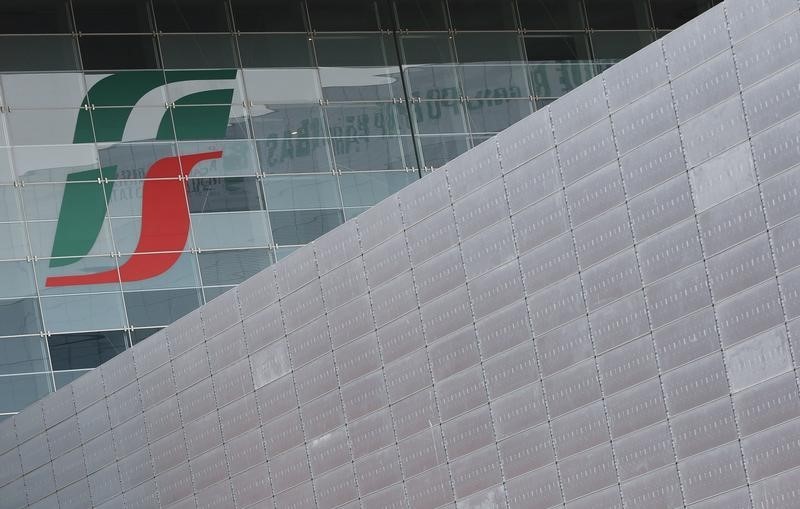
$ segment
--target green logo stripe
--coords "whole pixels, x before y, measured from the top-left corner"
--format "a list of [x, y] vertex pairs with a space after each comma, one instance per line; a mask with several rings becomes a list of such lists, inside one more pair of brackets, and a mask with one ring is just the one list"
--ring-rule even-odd
[[95, 182], [102, 176], [112, 179], [116, 176], [116, 166], [75, 172], [68, 175], [60, 211], [59, 220], [55, 236], [50, 267], [59, 267], [69, 265], [76, 262], [89, 253], [99, 235], [106, 214], [108, 201], [113, 187], [113, 181], [106, 183], [101, 187]]
[[[177, 107], [171, 110], [175, 128], [175, 135], [176, 140], [224, 139], [227, 128], [233, 94], [233, 89], [221, 89], [199, 92], [185, 96], [175, 103]], [[168, 111], [162, 119], [158, 132], [157, 139], [173, 140], [172, 122]]]

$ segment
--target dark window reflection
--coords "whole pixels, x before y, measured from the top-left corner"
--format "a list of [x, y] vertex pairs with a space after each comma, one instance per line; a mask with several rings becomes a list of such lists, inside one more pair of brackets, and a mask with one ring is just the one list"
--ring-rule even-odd
[[53, 370], [86, 369], [96, 367], [125, 350], [125, 331], [103, 331], [101, 332], [70, 334], [59, 334], [50, 336], [48, 340]]
[[237, 30], [243, 32], [306, 32], [304, 17], [304, 3], [300, 0], [231, 0], [231, 6]]
[[165, 68], [181, 69], [229, 68], [238, 66], [233, 38], [229, 35], [211, 34], [206, 35], [200, 34], [182, 34], [180, 35], [164, 35], [159, 38]]
[[388, 8], [388, 4], [383, 0], [307, 0], [311, 29], [317, 31], [372, 31], [392, 28], [391, 14]]
[[653, 42], [654, 38], [653, 33], [648, 31], [635, 31], [631, 32], [597, 32], [592, 35], [592, 42], [595, 59], [601, 59], [620, 60], [632, 54]]
[[342, 210], [313, 210], [311, 211], [299, 211], [273, 212], [269, 213], [274, 241], [280, 245], [301, 245], [310, 242], [344, 222]]
[[457, 34], [455, 42], [459, 62], [489, 62], [493, 61], [510, 62], [523, 61], [520, 39], [517, 33], [505, 32], [479, 32]]
[[80, 370], [76, 371], [70, 371], [54, 372], [53, 374], [55, 381], [55, 386], [56, 390], [59, 389], [72, 382], [81, 376], [89, 372], [91, 370]]
[[2, 334], [11, 336], [14, 335], [37, 334], [42, 330], [41, 326], [40, 309], [37, 299], [17, 299], [13, 300], [0, 300], [0, 324], [2, 324]]
[[443, 0], [393, 0], [393, 5], [399, 29], [410, 30], [447, 30], [448, 26], [446, 10]]
[[402, 36], [400, 39], [403, 57], [403, 63], [407, 65], [414, 64], [422, 64], [451, 63], [455, 62], [455, 55], [451, 37], [446, 33], [437, 33], [433, 34], [414, 34]]
[[187, 289], [183, 290], [167, 290], [132, 292], [125, 292], [124, 296], [130, 324], [134, 327], [151, 327], [168, 325], [200, 306], [201, 298], [199, 289]]
[[227, 178], [210, 178], [190, 179], [187, 185], [190, 212], [194, 213], [263, 210], [263, 204], [258, 191], [260, 186], [254, 177], [229, 177]]
[[238, 36], [239, 50], [243, 67], [250, 68], [275, 68], [310, 67], [314, 66], [311, 48], [311, 42], [306, 34], [246, 34]]
[[650, 23], [647, 0], [589, 0], [585, 2], [588, 18], [588, 24], [590, 28], [604, 30], [638, 30], [650, 28]]
[[448, 0], [450, 17], [453, 27], [457, 30], [511, 30], [516, 28], [513, 5], [511, 0]]
[[584, 28], [584, 18], [580, 2], [573, 0], [517, 0], [521, 27], [530, 30], [579, 30]]
[[88, 70], [142, 69], [151, 69], [159, 67], [156, 53], [154, 36], [148, 35], [128, 35], [106, 36], [91, 35], [80, 37], [79, 41], [84, 68]]
[[0, 4], [0, 33], [9, 34], [31, 34], [64, 33], [71, 31], [68, 19], [68, 6], [66, 1], [38, 0], [3, 0]]
[[0, 36], [0, 71], [49, 71], [75, 70], [79, 69], [79, 61], [73, 37], [69, 35], [59, 36], [39, 36], [35, 37], [19, 36]]
[[577, 60], [589, 60], [589, 48], [587, 38], [585, 34], [571, 34], [545, 33], [532, 35], [525, 38], [525, 45], [528, 61], [554, 61]]
[[220, 32], [229, 30], [225, 4], [223, 0], [154, 0], [153, 4], [155, 11], [157, 29], [163, 32]]
[[148, 33], [152, 31], [147, 8], [148, 3], [138, 0], [72, 0], [76, 26], [78, 31], [88, 33]]
[[336, 35], [320, 36], [315, 39], [316, 52], [319, 66], [331, 67], [336, 66], [384, 66], [397, 65], [397, 55], [393, 39], [381, 34], [349, 34], [347, 35]]
[[656, 28], [665, 29], [671, 29], [679, 27], [711, 7], [716, 3], [710, 0], [651, 0], [651, 4], [653, 12], [653, 16]]
[[142, 329], [136, 329], [131, 332], [131, 340], [133, 345], [136, 345], [138, 343], [151, 336], [163, 328], [144, 328]]

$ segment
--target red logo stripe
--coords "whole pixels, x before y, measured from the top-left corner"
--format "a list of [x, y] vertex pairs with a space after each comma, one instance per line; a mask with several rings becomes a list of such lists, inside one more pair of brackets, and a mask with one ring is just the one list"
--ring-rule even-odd
[[197, 163], [204, 160], [221, 158], [222, 151], [216, 151], [161, 159], [151, 166], [146, 174], [143, 190], [142, 221], [140, 238], [134, 253], [119, 269], [118, 273], [116, 269], [90, 274], [48, 277], [44, 286], [53, 287], [139, 281], [157, 276], [170, 269], [181, 255], [189, 235], [190, 222], [188, 206], [185, 195], [186, 183], [182, 180], [175, 180], [182, 175], [188, 176]]

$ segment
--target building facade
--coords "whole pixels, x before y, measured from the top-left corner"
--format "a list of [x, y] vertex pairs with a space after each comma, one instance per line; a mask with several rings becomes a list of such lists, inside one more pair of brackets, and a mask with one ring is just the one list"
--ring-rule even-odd
[[[157, 0], [5, 0], [0, 7], [0, 290], [0, 418], [6, 417], [103, 362], [291, 252], [553, 100], [707, 8], [710, 2], [695, 0], [459, 0], [437, 1]], [[173, 208], [158, 208], [161, 201], [173, 203]]]
[[[4, 507], [343, 508], [778, 508], [796, 506], [800, 466], [800, 200], [800, 50], [800, 3], [794, 0], [728, 0], [348, 221], [16, 415], [0, 423], [0, 500]], [[143, 199], [170, 193], [176, 171], [182, 186], [196, 166], [224, 157], [225, 151], [206, 146], [205, 151], [162, 157], [149, 169], [163, 188], [145, 184]], [[121, 280], [155, 270], [135, 253], [117, 271]], [[109, 276], [94, 273], [53, 275], [53, 286]], [[177, 105], [170, 111], [176, 131], [182, 118]], [[149, 231], [144, 212], [141, 238]]]

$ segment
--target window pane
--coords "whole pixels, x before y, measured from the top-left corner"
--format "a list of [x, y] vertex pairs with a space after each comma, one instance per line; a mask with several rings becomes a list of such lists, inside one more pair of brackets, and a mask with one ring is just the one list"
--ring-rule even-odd
[[84, 69], [91, 70], [140, 69], [152, 69], [159, 68], [158, 60], [156, 54], [154, 37], [150, 35], [117, 35], [113, 36], [87, 35], [81, 37], [79, 41]]
[[273, 139], [256, 142], [262, 171], [266, 173], [326, 172], [332, 171], [332, 162], [329, 150], [329, 140], [322, 138], [314, 139]]
[[55, 333], [66, 332], [90, 331], [100, 329], [117, 329], [125, 326], [124, 309], [121, 294], [115, 293], [107, 294], [89, 294], [62, 296], [45, 296], [41, 297], [44, 318], [47, 330]]
[[656, 27], [662, 29], [671, 29], [679, 27], [708, 9], [715, 3], [710, 0], [651, 0], [651, 4]]
[[310, 38], [305, 34], [273, 34], [259, 35], [246, 34], [238, 36], [239, 49], [243, 67], [312, 67], [313, 63]]
[[148, 18], [147, 3], [136, 0], [118, 0], [111, 2], [107, 0], [73, 0], [72, 5], [78, 32], [90, 33], [94, 32], [109, 33], [151, 33], [152, 29]]
[[238, 66], [232, 36], [211, 34], [187, 34], [185, 35], [162, 35], [159, 39], [165, 68], [179, 69], [228, 68]]
[[612, 59], [619, 60], [623, 59], [649, 44], [654, 40], [652, 32], [646, 31], [641, 31], [637, 32], [596, 32], [592, 34], [592, 41], [595, 59]]
[[517, 0], [522, 28], [530, 30], [579, 30], [584, 28], [583, 15], [580, 2], [576, 1], [550, 0]]
[[52, 380], [50, 374], [37, 374], [35, 375], [24, 375], [6, 376], [0, 377], [0, 412], [17, 412], [35, 402], [54, 390], [52, 387]]
[[155, 0], [153, 4], [155, 11], [157, 29], [163, 32], [205, 32], [228, 31], [226, 10], [224, 0]]
[[48, 71], [75, 70], [79, 69], [77, 53], [72, 36], [39, 36], [35, 37], [13, 36], [0, 36], [0, 55], [4, 55], [0, 62], [0, 71]]
[[202, 250], [213, 249], [259, 247], [267, 247], [270, 243], [267, 231], [266, 216], [261, 212], [228, 212], [230, 213], [192, 214], [192, 227], [196, 247]]
[[3, 239], [0, 243], [0, 260], [24, 259], [30, 254], [28, 249], [24, 223], [0, 223], [0, 239]]
[[264, 269], [272, 263], [269, 251], [265, 249], [215, 251], [200, 253], [198, 256], [204, 285], [234, 285], [242, 282]]
[[588, 24], [590, 28], [604, 30], [627, 30], [646, 29], [650, 28], [647, 0], [590, 0], [585, 3], [588, 16]]
[[300, 245], [308, 243], [344, 222], [342, 210], [316, 210], [314, 211], [302, 211], [270, 212], [270, 219], [274, 241], [280, 245]]
[[417, 171], [404, 172], [395, 171], [393, 172], [375, 172], [343, 173], [339, 178], [341, 185], [342, 198], [345, 207], [360, 207], [371, 206], [401, 189], [419, 178]]
[[450, 15], [455, 30], [488, 30], [515, 29], [516, 25], [514, 17], [514, 11], [511, 0], [448, 0]]
[[201, 298], [199, 290], [192, 289], [184, 290], [161, 290], [138, 292], [125, 292], [124, 295], [130, 326], [137, 327], [164, 326], [172, 323], [201, 305]]
[[59, 389], [70, 383], [84, 374], [85, 374], [92, 370], [78, 370], [76, 371], [72, 371], [54, 372], [53, 374], [55, 381], [56, 389]]
[[410, 134], [410, 128], [407, 108], [405, 104], [398, 104], [381, 102], [379, 103], [331, 104], [325, 108], [331, 136], [335, 137], [342, 136], [348, 136], [405, 135]]
[[9, 34], [65, 33], [70, 31], [68, 16], [68, 7], [67, 2], [56, 2], [49, 0], [4, 0], [0, 5], [0, 33]]
[[136, 329], [131, 332], [131, 340], [133, 345], [136, 345], [138, 343], [151, 336], [162, 329], [160, 328], [147, 328], [143, 329]]
[[0, 336], [24, 335], [31, 334], [37, 334], [43, 330], [40, 315], [38, 303], [36, 299], [16, 299], [12, 300], [0, 300]]
[[458, 99], [463, 93], [460, 82], [458, 65], [440, 64], [433, 65], [417, 65], [405, 67], [405, 71], [409, 89], [409, 93], [412, 97], [424, 99]]
[[446, 9], [442, 0], [428, 0], [424, 1], [414, 0], [393, 0], [393, 3], [399, 26], [399, 28], [407, 30], [447, 30], [448, 26], [446, 14]]
[[417, 167], [416, 157], [413, 148], [413, 142], [410, 136], [400, 137], [360, 137], [338, 138], [332, 139], [336, 168], [342, 171], [404, 169]]
[[495, 133], [503, 130], [533, 112], [533, 106], [530, 100], [526, 98], [524, 99], [515, 99], [480, 101], [467, 101], [467, 110], [470, 122], [470, 129], [472, 133]]
[[452, 38], [446, 33], [436, 33], [432, 34], [413, 34], [400, 36], [400, 41], [403, 57], [403, 64], [407, 65], [418, 64], [449, 63], [455, 62], [455, 55], [452, 42]]
[[589, 48], [588, 39], [585, 34], [566, 34], [549, 33], [545, 34], [537, 34], [529, 36], [524, 39], [528, 61], [536, 62], [541, 61], [589, 60]]
[[[104, 168], [116, 167], [116, 171], [110, 178], [114, 180], [120, 180], [143, 179], [151, 165], [160, 159], [177, 155], [175, 143], [148, 143], [117, 143], [103, 148], [99, 150], [100, 166]], [[111, 189], [112, 195], [112, 202], [117, 201], [113, 198], [124, 198], [121, 196], [117, 197], [117, 189], [123, 189], [124, 184], [115, 183]]]
[[35, 297], [36, 292], [33, 268], [33, 264], [25, 260], [20, 261], [6, 261], [0, 262], [0, 294], [0, 298]]
[[252, 124], [255, 138], [262, 139], [279, 138], [296, 139], [325, 137], [325, 133], [322, 107], [317, 104], [278, 104], [280, 105], [253, 106], [250, 110]]
[[222, 151], [222, 158], [201, 161], [194, 166], [190, 174], [190, 178], [197, 178], [227, 176], [248, 175], [253, 176], [259, 174], [259, 167], [256, 153], [255, 144], [252, 140], [215, 140], [199, 142], [178, 142], [178, 150], [181, 155], [195, 154], [204, 152], [217, 151]]
[[463, 133], [468, 132], [465, 117], [464, 106], [460, 101], [454, 100], [449, 100], [445, 101], [425, 101], [412, 104], [412, 111], [415, 124], [416, 132], [420, 134], [430, 134]]
[[470, 99], [509, 98], [520, 98], [530, 96], [527, 75], [527, 69], [525, 64], [515, 64], [511, 65], [499, 64], [468, 64], [460, 66], [465, 96]]
[[303, 3], [297, 0], [230, 0], [237, 31], [245, 32], [306, 32], [304, 20]]
[[392, 28], [390, 15], [383, 0], [349, 0], [345, 2], [338, 0], [308, 0], [308, 5], [311, 29], [317, 31], [338, 31], [343, 30], [354, 31], [361, 30], [366, 31]]
[[532, 86], [537, 97], [559, 97], [587, 81], [595, 76], [596, 64], [588, 62], [584, 63], [545, 63], [528, 65]]
[[315, 37], [315, 45], [319, 66], [327, 67], [338, 66], [388, 66], [397, 65], [397, 56], [393, 39], [390, 35], [378, 34], [344, 34], [338, 35], [328, 34]]
[[221, 287], [204, 287], [203, 291], [205, 299], [205, 304], [225, 293], [233, 289], [233, 286], [223, 286]]
[[211, 178], [191, 179], [188, 184], [188, 195], [190, 212], [194, 213], [215, 212], [229, 212], [263, 210], [263, 204], [258, 191], [259, 185], [257, 180], [253, 177], [229, 177], [227, 178]]
[[49, 337], [48, 341], [53, 370], [85, 369], [96, 367], [117, 355], [125, 350], [125, 332], [121, 331], [107, 331], [77, 334], [56, 334]]
[[38, 336], [28, 336], [30, 337], [8, 338], [0, 339], [0, 374], [26, 373], [47, 371], [47, 346], [43, 338]]
[[86, 94], [84, 76], [80, 73], [55, 73], [27, 74], [6, 74], [1, 76], [5, 103], [16, 108], [32, 108], [39, 109], [62, 108], [76, 108], [80, 106]]
[[8, 185], [0, 185], [0, 221], [13, 221], [22, 219], [18, 192], [18, 188]]
[[297, 175], [295, 176], [268, 176], [264, 179], [263, 183], [266, 194], [269, 210], [318, 209], [340, 208], [341, 204], [337, 180], [334, 175]]
[[433, 168], [438, 168], [468, 150], [471, 146], [469, 136], [465, 135], [451, 135], [447, 136], [420, 136], [418, 139], [424, 167]]
[[487, 32], [483, 33], [461, 33], [456, 35], [455, 42], [459, 62], [465, 63], [472, 62], [490, 62], [494, 61], [511, 62], [519, 62], [523, 60], [520, 37], [516, 32], [511, 33], [505, 32]]

